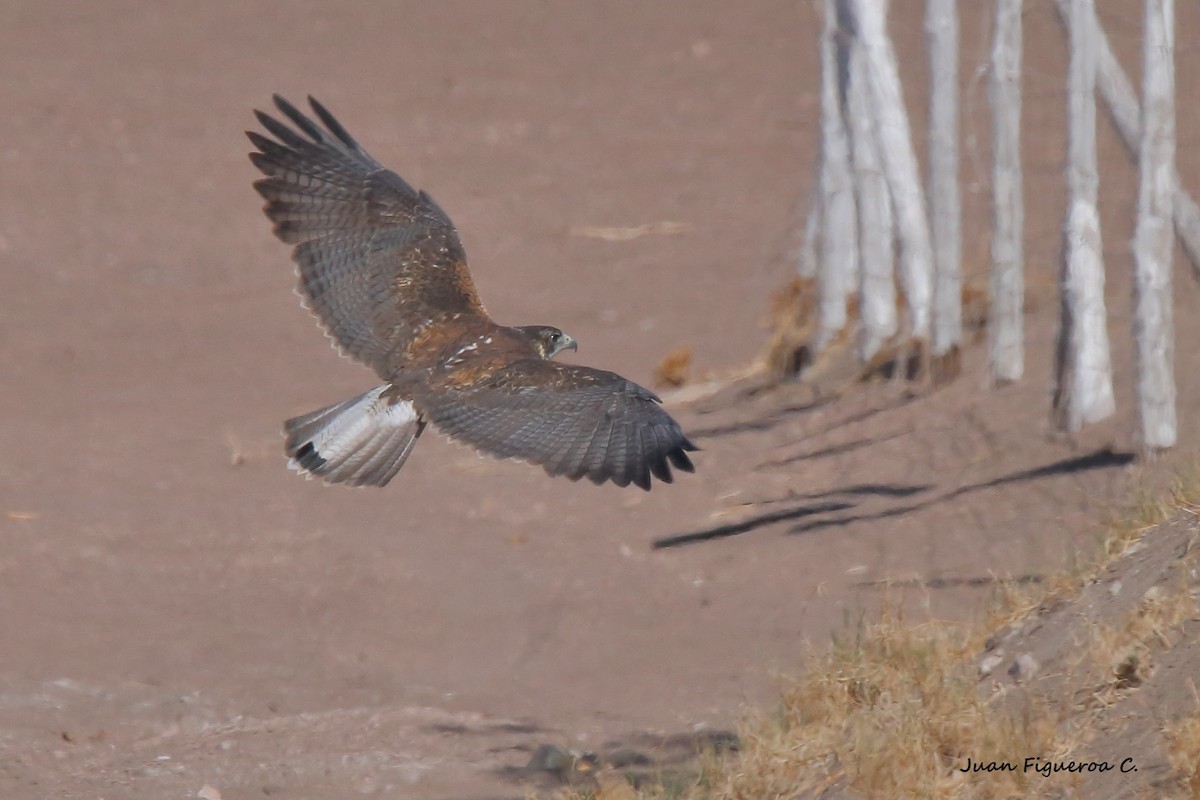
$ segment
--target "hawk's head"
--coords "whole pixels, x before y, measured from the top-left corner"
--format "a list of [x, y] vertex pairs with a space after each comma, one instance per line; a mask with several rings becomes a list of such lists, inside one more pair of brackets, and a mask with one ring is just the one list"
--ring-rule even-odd
[[574, 339], [559, 329], [551, 326], [538, 325], [522, 326], [514, 328], [529, 338], [540, 356], [544, 359], [549, 360], [563, 350], [577, 350], [577, 344]]

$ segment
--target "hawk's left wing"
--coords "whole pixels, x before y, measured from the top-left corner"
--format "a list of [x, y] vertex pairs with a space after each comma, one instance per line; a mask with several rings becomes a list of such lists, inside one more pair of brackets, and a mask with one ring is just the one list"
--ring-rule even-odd
[[686, 451], [696, 450], [674, 419], [661, 408], [656, 395], [614, 373], [576, 365], [531, 359], [516, 361], [470, 384], [457, 380], [428, 388], [415, 398], [421, 411], [446, 434], [493, 455], [524, 460], [543, 466], [548, 473], [576, 480], [585, 476], [598, 484], [610, 479], [620, 487], [633, 483], [649, 491], [652, 475], [667, 483], [673, 481], [669, 463], [689, 473], [694, 469]]

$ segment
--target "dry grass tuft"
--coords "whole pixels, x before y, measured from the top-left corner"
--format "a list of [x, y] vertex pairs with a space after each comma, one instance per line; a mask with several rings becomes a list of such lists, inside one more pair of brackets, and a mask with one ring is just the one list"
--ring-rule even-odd
[[1164, 732], [1168, 743], [1168, 753], [1173, 772], [1172, 777], [1181, 788], [1189, 791], [1191, 797], [1200, 797], [1200, 711], [1167, 726]]
[[1168, 649], [1176, 644], [1177, 635], [1182, 624], [1197, 615], [1196, 599], [1191, 590], [1185, 569], [1178, 569], [1177, 586], [1170, 590], [1156, 585], [1147, 590], [1138, 603], [1117, 626], [1100, 625], [1095, 629], [1091, 651], [1094, 661], [1109, 670], [1108, 688], [1115, 690], [1136, 688], [1149, 679], [1154, 670], [1153, 653], [1159, 649]]
[[[961, 374], [961, 353], [958, 346], [933, 359], [921, 339], [899, 332], [864, 363], [856, 346], [860, 311], [857, 296], [848, 297], [846, 305], [847, 325], [818, 351], [814, 345], [820, 331], [820, 287], [818, 278], [794, 277], [772, 294], [764, 324], [771, 332], [761, 360], [764, 372], [777, 380], [787, 380], [799, 376], [818, 363], [819, 359], [848, 362], [844, 371], [860, 380], [870, 380], [881, 377], [902, 376], [908, 381], [920, 380], [929, 375], [935, 384], [948, 383]], [[964, 335], [975, 340], [981, 339], [986, 329], [988, 288], [985, 282], [977, 278], [962, 288]], [[897, 312], [904, 317], [903, 298], [897, 295]]]
[[817, 330], [817, 311], [818, 287], [815, 279], [796, 277], [772, 294], [770, 307], [765, 323], [771, 332], [762, 359], [765, 370], [771, 376], [783, 379], [794, 377], [810, 365], [812, 361], [811, 342]]
[[656, 387], [665, 387], [678, 388], [688, 382], [693, 358], [693, 350], [691, 346], [685, 345], [669, 352], [660, 362], [655, 371], [654, 379]]

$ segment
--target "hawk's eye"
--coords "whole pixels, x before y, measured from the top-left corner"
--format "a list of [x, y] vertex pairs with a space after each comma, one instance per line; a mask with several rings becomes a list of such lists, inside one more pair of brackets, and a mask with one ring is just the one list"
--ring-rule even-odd
[[561, 334], [557, 332], [551, 332], [551, 340], [557, 344], [562, 339]]

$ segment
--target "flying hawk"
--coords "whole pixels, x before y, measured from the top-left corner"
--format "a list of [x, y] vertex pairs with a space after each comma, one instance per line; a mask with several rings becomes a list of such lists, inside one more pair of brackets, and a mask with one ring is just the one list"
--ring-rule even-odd
[[577, 348], [574, 340], [557, 328], [543, 325], [508, 327], [493, 322], [480, 302], [467, 267], [465, 252], [453, 223], [435, 201], [371, 157], [321, 104], [309, 97], [310, 106], [324, 128], [277, 94], [273, 102], [294, 128], [258, 110], [255, 117], [272, 137], [246, 132], [256, 149], [249, 159], [266, 177], [254, 183], [279, 239], [292, 246], [303, 296], [340, 352], [372, 368], [385, 383], [358, 396], [285, 422], [286, 448], [291, 467], [333, 483], [385, 486], [399, 471], [428, 422], [482, 452], [541, 465], [548, 474], [651, 489], [651, 475], [671, 483], [671, 466], [693, 472], [687, 452], [697, 450], [652, 392], [612, 372], [550, 361], [560, 351]]

